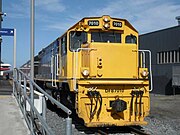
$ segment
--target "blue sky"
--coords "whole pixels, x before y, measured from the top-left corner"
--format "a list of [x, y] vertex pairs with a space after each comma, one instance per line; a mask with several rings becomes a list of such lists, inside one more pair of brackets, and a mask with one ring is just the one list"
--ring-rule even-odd
[[[110, 15], [111, 17], [122, 18], [126, 19], [138, 30], [140, 34], [146, 33], [170, 27], [178, 25], [175, 19], [176, 16], [180, 16], [180, 0], [35, 0], [35, 55], [44, 47], [45, 47], [62, 34], [71, 26], [75, 23], [83, 18], [83, 17], [94, 16]], [[3, 0], [3, 12], [7, 13], [7, 15], [4, 19], [2, 26], [4, 28], [17, 28], [17, 65], [18, 67], [30, 59], [30, 0]], [[6, 63], [13, 64], [13, 37], [3, 37], [2, 50], [2, 60]]]

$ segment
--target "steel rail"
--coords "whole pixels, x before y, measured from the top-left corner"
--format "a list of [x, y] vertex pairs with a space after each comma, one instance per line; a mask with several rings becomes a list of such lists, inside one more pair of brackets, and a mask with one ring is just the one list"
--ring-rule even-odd
[[149, 135], [149, 134], [137, 128], [131, 126], [127, 127], [131, 130], [131, 133], [134, 133], [136, 135]]

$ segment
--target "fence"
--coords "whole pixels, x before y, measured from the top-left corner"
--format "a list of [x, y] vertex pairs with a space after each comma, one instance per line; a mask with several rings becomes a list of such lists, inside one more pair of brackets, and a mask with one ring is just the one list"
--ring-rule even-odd
[[[23, 114], [26, 122], [31, 133], [33, 135], [40, 133], [44, 135], [54, 135], [54, 133], [51, 128], [47, 125], [46, 120], [46, 98], [63, 110], [67, 114], [66, 123], [66, 135], [71, 135], [72, 133], [72, 119], [68, 116], [70, 116], [72, 112], [66, 107], [62, 104], [56, 100], [48, 94], [41, 88], [32, 80], [27, 76], [20, 70], [16, 68], [14, 69], [13, 78], [13, 93], [16, 98], [16, 99]], [[34, 105], [34, 96], [35, 94], [38, 95], [40, 100], [39, 101], [40, 105], [38, 111], [37, 109]]]

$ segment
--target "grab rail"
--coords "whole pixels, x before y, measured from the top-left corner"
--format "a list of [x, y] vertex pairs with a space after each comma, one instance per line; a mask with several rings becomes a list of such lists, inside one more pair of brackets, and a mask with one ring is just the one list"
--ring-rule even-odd
[[98, 50], [94, 48], [79, 48], [75, 51], [73, 51], [74, 56], [73, 54], [74, 58], [75, 56], [75, 61], [73, 58], [74, 62], [73, 75], [73, 88], [75, 92], [78, 92], [77, 85], [76, 86], [77, 80], [77, 74], [78, 70], [77, 72], [78, 68], [78, 63], [79, 61], [78, 56], [78, 52], [81, 50], [89, 51], [94, 50]]
[[[35, 118], [37, 118], [41, 124], [40, 123], [41, 129], [41, 131], [43, 135], [54, 135], [54, 133], [51, 128], [47, 125], [46, 120], [46, 104], [45, 97], [47, 97], [51, 102], [55, 104], [65, 112], [66, 112], [67, 116], [68, 116], [66, 119], [66, 135], [71, 135], [72, 133], [72, 119], [68, 117], [72, 114], [72, 111], [70, 110], [65, 106], [56, 100], [48, 94], [41, 88], [32, 80], [27, 76], [20, 70], [16, 68], [14, 69], [13, 84], [13, 93], [16, 98], [17, 101], [24, 116], [25, 120], [32, 135], [34, 135], [36, 134], [35, 127], [36, 121], [35, 123]], [[29, 93], [30, 91], [29, 95], [36, 93], [37, 93], [37, 94], [42, 96], [43, 100], [42, 101], [42, 114], [38, 112], [38, 111], [34, 105], [34, 96], [30, 96], [32, 97], [30, 99], [27, 93], [27, 90], [30, 90]], [[30, 106], [30, 111], [29, 113], [26, 109], [26, 102], [28, 102]], [[36, 88], [42, 94], [39, 94], [36, 92], [34, 92], [35, 90]], [[28, 83], [30, 87], [26, 87]]]
[[146, 61], [146, 57], [145, 53], [148, 53], [149, 57], [149, 69], [150, 83], [150, 87], [149, 91], [151, 92], [153, 90], [153, 86], [152, 73], [152, 69], [151, 56], [151, 51], [149, 50], [139, 50], [140, 53], [142, 53], [142, 60], [143, 64], [142, 65], [144, 69], [145, 67], [145, 63], [146, 65], [145, 59]]

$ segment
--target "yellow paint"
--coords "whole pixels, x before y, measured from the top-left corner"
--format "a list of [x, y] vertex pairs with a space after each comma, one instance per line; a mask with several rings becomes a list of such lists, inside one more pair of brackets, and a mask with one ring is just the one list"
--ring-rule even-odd
[[[147, 123], [144, 121], [144, 117], [148, 115], [149, 113], [149, 94], [142, 86], [144, 85], [137, 85], [137, 87], [138, 87], [145, 92], [143, 95], [141, 107], [141, 111], [142, 115], [140, 117], [139, 114], [135, 116], [135, 109], [132, 113], [132, 115], [130, 115], [130, 110], [131, 94], [130, 94], [133, 89], [134, 85], [126, 85], [128, 86], [120, 85], [109, 85], [105, 84], [97, 85], [86, 85], [82, 84], [84, 85], [79, 85], [78, 100], [78, 112], [77, 112], [79, 116], [80, 117], [84, 119], [86, 125], [91, 127], [93, 126], [97, 126], [112, 125], [120, 126], [127, 125], [143, 125]], [[87, 92], [89, 88], [95, 88], [96, 86], [96, 90], [100, 92], [103, 97], [103, 100], [101, 112], [98, 119], [97, 115], [97, 111], [92, 120], [90, 118], [90, 108], [91, 104], [90, 99], [87, 95]], [[110, 101], [114, 101], [117, 97], [127, 102], [127, 109], [124, 111], [120, 113], [114, 113], [114, 115], [112, 109], [110, 106]], [[138, 100], [138, 109], [137, 107], [138, 112], [140, 112], [139, 103], [139, 97]], [[93, 108], [95, 105], [95, 100], [93, 103]], [[132, 106], [135, 106], [134, 102]], [[134, 97], [134, 101], [135, 103], [135, 99]], [[99, 104], [98, 107], [96, 108], [99, 108]]]
[[[89, 18], [85, 18], [80, 21], [70, 28], [65, 34], [67, 37], [67, 56], [60, 56], [60, 60], [63, 64], [62, 69], [60, 69], [61, 73], [59, 76], [59, 82], [67, 82], [69, 86], [69, 91], [76, 93], [76, 109], [78, 116], [82, 118], [85, 122], [86, 126], [92, 127], [95, 126], [109, 126], [114, 125], [118, 126], [135, 125], [143, 125], [147, 123], [143, 120], [149, 113], [150, 106], [149, 99], [149, 84], [148, 77], [144, 78], [140, 75], [143, 70], [148, 70], [143, 68], [139, 68], [138, 39], [138, 33], [136, 30], [127, 20], [115, 18], [111, 18], [110, 16], [102, 16], [104, 17]], [[110, 43], [91, 42], [91, 32], [93, 31], [116, 32], [121, 33], [121, 43]], [[87, 43], [82, 44], [81, 48], [87, 49], [77, 52], [71, 52], [69, 48], [69, 33], [72, 31], [87, 31]], [[90, 111], [91, 103], [90, 99], [86, 94], [91, 90], [96, 91], [100, 93], [102, 97], [102, 109], [98, 117], [96, 112], [93, 118], [90, 118]], [[127, 109], [122, 112], [118, 113], [113, 113], [112, 109], [110, 106], [110, 101], [116, 100], [117, 98], [121, 99], [127, 103]], [[138, 114], [135, 114], [134, 109], [131, 115], [130, 108], [132, 96], [131, 93], [133, 91], [143, 91], [142, 103], [139, 105], [140, 99], [138, 96], [137, 109]], [[126, 36], [131, 34], [137, 37], [137, 44], [124, 43]], [[95, 20], [99, 21], [99, 26], [89, 26], [87, 22], [91, 20]], [[90, 73], [88, 77], [84, 77], [81, 72], [85, 69], [89, 70]], [[123, 27], [114, 27], [112, 22], [119, 22]], [[107, 29], [104, 27], [105, 23], [108, 23], [109, 27]], [[78, 92], [74, 92], [74, 87], [77, 86]], [[135, 97], [132, 103], [135, 108]], [[92, 105], [93, 109], [95, 105], [95, 101], [93, 101]], [[108, 18], [107, 22], [104, 21], [106, 17]], [[97, 108], [100, 107], [98, 103]]]

